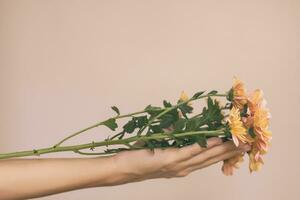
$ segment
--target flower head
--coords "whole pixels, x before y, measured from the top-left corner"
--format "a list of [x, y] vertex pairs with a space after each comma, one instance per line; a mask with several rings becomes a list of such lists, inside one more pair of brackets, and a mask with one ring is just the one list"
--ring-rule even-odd
[[248, 106], [251, 113], [254, 114], [256, 110], [261, 108], [265, 108], [266, 102], [266, 101], [263, 97], [263, 91], [259, 89], [256, 89], [255, 91], [250, 94], [247, 100], [248, 102]]
[[[266, 153], [267, 153], [270, 145], [270, 141], [272, 137], [272, 133], [269, 129], [269, 125], [270, 113], [266, 106], [266, 100], [264, 99], [262, 90], [258, 89], [254, 90], [251, 94], [247, 96], [245, 88], [243, 83], [239, 79], [235, 78], [235, 81], [232, 90], [233, 94], [232, 107], [229, 114], [228, 121], [232, 138], [236, 146], [238, 146], [239, 142], [248, 143], [251, 145], [251, 149], [248, 153], [249, 157], [249, 168], [250, 172], [256, 171], [260, 170], [264, 163], [262, 157]], [[239, 155], [224, 161], [222, 168], [223, 173], [226, 175], [232, 175], [234, 168], [238, 168], [239, 163], [243, 160], [243, 155]]]
[[236, 107], [240, 109], [240, 110], [243, 109], [244, 105], [248, 104], [247, 103], [247, 97], [246, 90], [242, 81], [235, 77], [234, 79], [234, 83], [232, 88], [233, 90], [233, 103], [234, 107]]
[[[271, 116], [268, 110], [265, 106], [265, 100], [263, 99], [262, 92], [258, 92], [260, 93], [260, 97], [256, 99], [259, 101], [255, 101], [254, 102], [252, 98], [252, 107], [250, 111], [250, 114], [253, 119], [253, 130], [255, 134], [257, 143], [260, 144], [265, 144], [263, 145], [256, 145], [258, 146], [258, 150], [261, 151], [261, 150], [266, 151], [266, 146], [264, 145], [268, 145], [272, 137], [272, 133], [269, 129], [269, 124], [270, 116]], [[249, 100], [249, 106], [251, 103], [250, 102]]]
[[257, 131], [260, 131], [267, 130], [269, 126], [269, 123], [270, 115], [267, 109], [263, 108], [256, 108], [256, 110], [254, 114], [253, 115], [253, 125], [256, 130], [257, 128]]
[[249, 169], [251, 173], [254, 171], [259, 171], [264, 163], [261, 156], [260, 152], [254, 147], [253, 148], [248, 154], [249, 154]]
[[232, 136], [233, 141], [236, 146], [238, 146], [240, 141], [244, 143], [251, 143], [252, 141], [251, 137], [248, 134], [246, 129], [244, 126], [242, 121], [241, 120], [239, 108], [233, 107], [230, 112], [228, 120], [230, 129]]
[[263, 164], [262, 155], [267, 153], [268, 149], [270, 145], [270, 141], [272, 137], [272, 133], [269, 129], [269, 124], [270, 114], [266, 107], [265, 108], [266, 102], [263, 96], [263, 92], [260, 90], [255, 90], [249, 97], [248, 101], [249, 111], [249, 116], [251, 123], [249, 123], [250, 128], [253, 132], [254, 136], [254, 141], [252, 147], [252, 149], [249, 153], [249, 166], [250, 172], [256, 171], [260, 170], [260, 169]]

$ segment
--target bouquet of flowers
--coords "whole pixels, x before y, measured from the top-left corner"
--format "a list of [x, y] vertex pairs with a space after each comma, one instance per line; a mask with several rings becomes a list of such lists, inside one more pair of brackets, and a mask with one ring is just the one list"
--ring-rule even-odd
[[[59, 152], [68, 151], [83, 155], [102, 155], [113, 154], [123, 151], [127, 151], [139, 149], [167, 148], [174, 147], [180, 148], [187, 145], [197, 143], [202, 147], [207, 147], [207, 138], [214, 137], [220, 137], [225, 141], [232, 140], [237, 147], [241, 143], [247, 143], [251, 145], [251, 150], [247, 153], [249, 156], [249, 166], [250, 172], [259, 170], [263, 163], [262, 155], [266, 153], [270, 145], [271, 135], [269, 128], [269, 122], [270, 114], [267, 108], [265, 107], [266, 103], [262, 91], [258, 89], [247, 95], [244, 85], [239, 79], [235, 78], [234, 83], [230, 90], [224, 94], [222, 94], [215, 90], [208, 92], [202, 91], [195, 93], [190, 99], [185, 92], [182, 92], [178, 101], [174, 104], [164, 100], [162, 107], [149, 105], [140, 111], [127, 114], [121, 114], [119, 109], [115, 106], [110, 107], [116, 114], [112, 117], [81, 130], [70, 135], [51, 147], [38, 149], [0, 154], [0, 159], [30, 156]], [[102, 141], [93, 141], [88, 143], [73, 145], [63, 145], [66, 141], [72, 138], [99, 126], [106, 126], [112, 131], [119, 131]], [[222, 170], [225, 175], [233, 175], [233, 168], [238, 168], [243, 159], [244, 153], [224, 161]], [[201, 113], [193, 113], [192, 101], [205, 99], [208, 104], [202, 108]], [[129, 120], [119, 129], [118, 120], [123, 118], [129, 118]], [[218, 98], [224, 98], [226, 102], [222, 106]], [[100, 147], [105, 148], [101, 151], [96, 150]]]

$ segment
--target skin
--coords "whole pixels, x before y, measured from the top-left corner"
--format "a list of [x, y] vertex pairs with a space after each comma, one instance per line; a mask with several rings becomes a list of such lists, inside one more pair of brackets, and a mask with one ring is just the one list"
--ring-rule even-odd
[[208, 148], [202, 148], [197, 144], [195, 144], [180, 148], [154, 149], [154, 152], [146, 149], [131, 151], [124, 151], [112, 156], [89, 158], [71, 158], [25, 159], [9, 159], [0, 161], [0, 200], [21, 199], [25, 199], [44, 196], [74, 190], [93, 187], [110, 186], [142, 181], [149, 179], [166, 178], [184, 177], [192, 172], [209, 166], [242, 153], [250, 150], [250, 146], [246, 145], [236, 147], [231, 141], [223, 143], [219, 138], [210, 138], [208, 141]]

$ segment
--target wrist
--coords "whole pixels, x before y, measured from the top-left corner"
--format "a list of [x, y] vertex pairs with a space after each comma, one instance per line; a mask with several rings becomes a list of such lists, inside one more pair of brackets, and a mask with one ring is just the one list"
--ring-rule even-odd
[[91, 158], [94, 166], [96, 166], [97, 170], [96, 181], [88, 186], [89, 187], [111, 186], [115, 185], [119, 185], [140, 180], [138, 175], [132, 171], [127, 162], [123, 162], [115, 155], [111, 156], [107, 156], [103, 157]]
[[131, 166], [131, 162], [128, 161], [128, 159], [122, 157], [122, 155], [116, 154], [117, 155], [110, 156], [111, 163], [113, 171], [114, 171], [113, 176], [114, 176], [113, 180], [115, 184], [116, 185], [123, 184], [131, 182], [135, 182], [139, 181], [144, 180], [144, 177], [135, 170], [134, 167]]

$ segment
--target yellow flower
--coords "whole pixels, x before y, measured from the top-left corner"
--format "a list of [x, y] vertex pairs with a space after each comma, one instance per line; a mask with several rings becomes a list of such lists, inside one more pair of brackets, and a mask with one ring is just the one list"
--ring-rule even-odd
[[232, 134], [232, 138], [235, 145], [238, 146], [240, 141], [244, 143], [250, 143], [253, 141], [251, 137], [247, 134], [246, 128], [244, 126], [242, 121], [241, 120], [239, 108], [233, 107], [230, 112], [228, 120], [230, 129]]
[[239, 168], [240, 163], [244, 161], [243, 156], [245, 155], [244, 154], [238, 155], [226, 160], [224, 160], [222, 168], [223, 175], [224, 173], [226, 176], [233, 175], [233, 172], [234, 168]]
[[187, 101], [189, 98], [187, 94], [183, 91], [182, 90], [180, 97], [180, 101]]
[[[180, 96], [179, 101], [185, 101], [189, 100], [189, 98], [187, 94], [183, 91], [182, 91]], [[188, 102], [187, 105], [191, 105], [191, 102]]]
[[246, 90], [242, 81], [235, 77], [234, 79], [234, 83], [232, 88], [233, 90], [233, 105], [241, 110], [242, 110], [245, 104], [247, 104], [247, 97]]
[[270, 114], [269, 113], [266, 109], [262, 108], [256, 108], [256, 110], [253, 116], [253, 124], [254, 128], [261, 129], [259, 130], [264, 130], [268, 129], [269, 125]]

